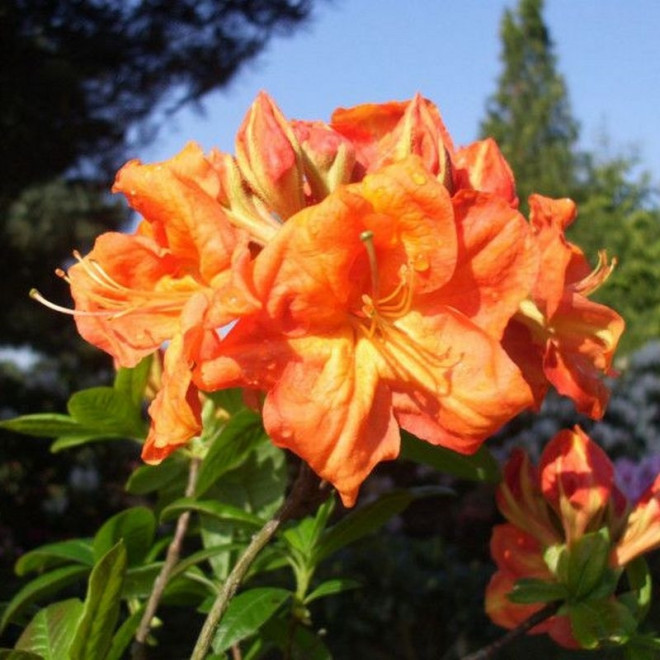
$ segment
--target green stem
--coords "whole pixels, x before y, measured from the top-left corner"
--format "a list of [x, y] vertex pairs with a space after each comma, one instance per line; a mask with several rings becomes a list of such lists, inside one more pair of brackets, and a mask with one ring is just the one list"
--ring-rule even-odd
[[473, 653], [463, 657], [462, 660], [489, 660], [496, 657], [497, 653], [504, 647], [523, 635], [540, 623], [551, 617], [556, 613], [562, 603], [558, 601], [549, 604], [535, 613], [515, 628], [511, 629], [503, 636], [491, 644]]
[[[132, 650], [132, 660], [140, 660], [144, 657], [146, 640], [150, 631], [152, 620], [156, 612], [166, 586], [173, 571], [179, 560], [182, 543], [188, 528], [190, 512], [186, 511], [178, 517], [174, 537], [168, 547], [164, 563], [155, 581], [138, 628]], [[189, 497], [193, 495], [195, 490], [200, 463], [200, 458], [191, 458], [185, 495]]]
[[[267, 545], [283, 523], [300, 515], [301, 511], [306, 510], [311, 497], [317, 500], [322, 487], [317, 477], [304, 462], [291, 491], [280, 510], [255, 534], [225, 581], [208, 614], [203, 626], [192, 654], [189, 660], [203, 660], [206, 656], [216, 630], [232, 598], [241, 584], [252, 563], [256, 558], [261, 550]], [[324, 500], [330, 492], [328, 491], [323, 494]]]

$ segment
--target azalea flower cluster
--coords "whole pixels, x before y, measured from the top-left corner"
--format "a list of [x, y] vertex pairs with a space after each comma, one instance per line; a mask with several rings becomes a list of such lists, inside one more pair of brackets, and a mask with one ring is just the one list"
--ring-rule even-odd
[[603, 252], [595, 269], [564, 234], [577, 212], [571, 200], [531, 196], [529, 220], [520, 214], [513, 175], [495, 142], [487, 139], [456, 149], [435, 106], [423, 98], [335, 110], [329, 122], [287, 120], [267, 94], [260, 93], [237, 133], [235, 155], [213, 150], [206, 154], [193, 142], [169, 161], [148, 165], [132, 160], [119, 171], [113, 191], [122, 193], [142, 219], [134, 233], [105, 233], [63, 276], [71, 287], [78, 330], [84, 338], [110, 354], [119, 366], [130, 367], [165, 346], [162, 385], [149, 410], [153, 422], [143, 450], [144, 461], [157, 463], [201, 433], [200, 393], [238, 386], [255, 394], [271, 441], [296, 453], [337, 489], [346, 505], [353, 505], [361, 483], [378, 462], [398, 456], [401, 427], [430, 443], [468, 454], [523, 409], [539, 406], [550, 386], [574, 400], [578, 409], [598, 419], [608, 399], [602, 377], [608, 374], [624, 321], [612, 310], [587, 299], [612, 270]]
[[[544, 607], [546, 601], [558, 600], [563, 603], [557, 614], [532, 629], [531, 633], [547, 633], [558, 643], [569, 648], [595, 648], [604, 643], [625, 643], [643, 616], [618, 584], [621, 575], [636, 559], [660, 546], [660, 475], [647, 489], [636, 503], [629, 502], [616, 483], [614, 466], [602, 449], [579, 428], [558, 432], [546, 446], [536, 468], [523, 450], [515, 450], [506, 464], [504, 478], [497, 491], [498, 507], [508, 522], [495, 527], [491, 540], [491, 554], [498, 568], [486, 590], [486, 611], [494, 622], [506, 628], [515, 628]], [[524, 587], [531, 588], [531, 597], [524, 598]]]

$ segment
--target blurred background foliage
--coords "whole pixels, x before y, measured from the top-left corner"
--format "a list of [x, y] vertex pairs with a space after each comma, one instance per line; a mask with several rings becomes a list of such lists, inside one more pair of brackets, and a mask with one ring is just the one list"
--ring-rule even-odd
[[[0, 129], [3, 135], [0, 180], [0, 229], [3, 251], [0, 267], [2, 306], [7, 311], [0, 327], [0, 382], [2, 418], [38, 411], [60, 411], [73, 390], [110, 381], [113, 369], [108, 359], [79, 340], [72, 323], [58, 314], [43, 314], [26, 295], [35, 285], [52, 301], [66, 305], [65, 291], [48, 267], [67, 263], [72, 245], [87, 251], [98, 232], [121, 227], [128, 219], [126, 209], [107, 195], [115, 170], [139, 144], [155, 138], [161, 121], [182, 104], [199, 103], [207, 92], [227, 84], [275, 35], [289, 32], [308, 21], [313, 0], [210, 0], [130, 3], [57, 0], [1, 0], [0, 5]], [[503, 457], [514, 444], [537, 453], [557, 429], [579, 422], [618, 460], [631, 493], [660, 468], [660, 342], [660, 269], [660, 210], [658, 192], [633, 153], [610, 153], [606, 137], [596, 153], [578, 149], [579, 122], [572, 114], [568, 88], [557, 66], [552, 39], [543, 17], [543, 0], [520, 0], [515, 8], [506, 10], [501, 23], [501, 73], [494, 93], [487, 99], [480, 134], [494, 136], [513, 168], [523, 209], [529, 192], [572, 197], [578, 204], [580, 218], [568, 234], [594, 259], [603, 246], [619, 265], [595, 298], [619, 311], [628, 322], [617, 362], [622, 376], [614, 382], [612, 400], [604, 420], [597, 425], [576, 416], [570, 403], [551, 396], [540, 415], [523, 415], [494, 438], [491, 446]], [[355, 575], [366, 587], [328, 600], [317, 617], [328, 631], [327, 642], [338, 658], [454, 658], [474, 643], [496, 638], [500, 633], [483, 614], [482, 591], [493, 569], [487, 556], [491, 526], [498, 521], [490, 486], [453, 482], [455, 498], [417, 503], [383, 533], [345, 551], [326, 571]], [[16, 587], [10, 568], [22, 551], [49, 540], [91, 533], [103, 519], [130, 503], [122, 485], [138, 459], [133, 444], [106, 443], [52, 456], [43, 443], [1, 431], [0, 442], [0, 524], [1, 600]], [[443, 479], [400, 461], [377, 469], [364, 490]], [[545, 657], [568, 657], [539, 639], [531, 637], [516, 649]]]

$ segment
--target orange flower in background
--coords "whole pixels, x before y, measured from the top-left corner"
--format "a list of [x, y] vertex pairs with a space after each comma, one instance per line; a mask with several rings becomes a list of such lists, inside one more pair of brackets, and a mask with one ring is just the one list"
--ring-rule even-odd
[[528, 299], [524, 301], [505, 334], [504, 346], [522, 370], [533, 389], [538, 407], [551, 384], [559, 393], [572, 399], [578, 411], [597, 419], [603, 416], [609, 395], [603, 376], [613, 375], [611, 368], [614, 353], [625, 324], [622, 318], [610, 308], [586, 298], [607, 279], [614, 265], [608, 265], [603, 252], [597, 268], [592, 271], [581, 249], [565, 240], [564, 229], [575, 219], [576, 209], [571, 199], [555, 200], [532, 194], [530, 198], [530, 221], [540, 260], [537, 280]]
[[[500, 331], [528, 289], [535, 273], [535, 262], [529, 260], [527, 277], [516, 267], [527, 262], [526, 223], [519, 217], [518, 231], [487, 230], [503, 211], [502, 224], [516, 225], [515, 211], [493, 199], [494, 209], [480, 196], [454, 205], [445, 187], [430, 176], [419, 159], [411, 157], [367, 176], [361, 183], [341, 188], [320, 203], [290, 218], [254, 261], [254, 289], [262, 304], [262, 311], [242, 318], [226, 337], [203, 355], [193, 379], [204, 390], [238, 386], [264, 390], [263, 423], [274, 442], [299, 454], [316, 472], [336, 486], [346, 504], [352, 504], [361, 483], [377, 462], [397, 456], [399, 449], [399, 425], [431, 443], [468, 453], [476, 450], [486, 437], [531, 403], [529, 388], [496, 339], [471, 318]], [[504, 254], [508, 255], [495, 274], [492, 261]]]
[[[491, 544], [491, 554], [498, 568], [486, 590], [486, 611], [494, 622], [506, 628], [514, 628], [543, 607], [545, 602], [520, 603], [508, 600], [518, 580], [533, 578], [551, 585], [567, 585], [566, 563], [570, 561], [571, 552], [587, 534], [607, 530], [604, 560], [606, 565], [601, 578], [607, 585], [612, 576], [606, 570], [619, 571], [636, 558], [660, 547], [660, 476], [632, 509], [615, 482], [614, 467], [604, 451], [589, 438], [578, 426], [571, 430], [559, 431], [546, 446], [540, 458], [538, 472], [523, 452], [517, 450], [505, 466], [504, 479], [497, 492], [498, 507], [508, 522], [494, 528]], [[547, 633], [560, 644], [569, 648], [580, 646], [571, 632], [570, 603], [569, 607], [531, 630], [532, 634]], [[566, 552], [566, 560], [553, 563], [552, 558], [557, 552], [546, 554], [549, 549]], [[599, 588], [596, 582], [591, 590], [598, 594]], [[601, 598], [612, 599], [605, 590]], [[581, 559], [591, 562], [591, 555]], [[607, 625], [602, 630], [607, 635]]]

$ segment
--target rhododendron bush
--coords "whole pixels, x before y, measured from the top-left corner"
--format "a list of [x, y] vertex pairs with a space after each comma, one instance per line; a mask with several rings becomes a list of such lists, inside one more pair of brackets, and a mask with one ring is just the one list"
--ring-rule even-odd
[[[2, 625], [25, 625], [15, 648], [49, 657], [102, 658], [143, 657], [159, 641], [159, 604], [175, 602], [205, 615], [191, 658], [261, 657], [278, 647], [286, 657], [331, 657], [314, 627], [312, 602], [359, 586], [350, 579], [317, 580], [317, 566], [348, 544], [375, 530], [416, 499], [446, 493], [446, 488], [391, 489], [363, 503], [359, 490], [377, 465], [404, 456], [462, 478], [499, 480], [499, 467], [486, 448], [490, 437], [525, 410], [539, 410], [550, 389], [572, 400], [578, 412], [600, 420], [609, 401], [606, 381], [625, 322], [615, 311], [589, 299], [615, 266], [603, 250], [594, 266], [564, 234], [578, 213], [572, 200], [530, 196], [528, 218], [521, 213], [513, 172], [492, 139], [456, 148], [435, 105], [423, 98], [336, 110], [328, 122], [287, 119], [268, 94], [259, 94], [238, 131], [234, 155], [189, 144], [170, 160], [152, 165], [130, 160], [118, 173], [113, 191], [123, 195], [140, 220], [132, 233], [106, 233], [58, 274], [70, 288], [74, 307], [63, 310], [33, 291], [32, 297], [72, 317], [82, 337], [112, 357], [118, 372], [113, 386], [91, 388], [72, 396], [67, 414], [35, 414], [3, 423], [18, 432], [55, 438], [54, 451], [92, 441], [131, 438], [140, 443], [142, 460], [126, 487], [154, 504], [127, 509], [105, 523], [94, 538], [61, 541], [27, 553], [18, 561], [17, 573], [40, 572], [6, 607]], [[659, 643], [642, 626], [651, 591], [643, 555], [660, 545], [660, 488], [657, 481], [638, 503], [628, 503], [617, 487], [610, 458], [576, 426], [549, 440], [537, 471], [521, 449], [511, 455], [496, 497], [507, 522], [494, 528], [491, 553], [498, 568], [486, 592], [486, 613], [501, 627], [548, 634], [562, 647], [595, 649], [614, 644], [652, 654]], [[85, 597], [56, 600], [54, 594], [81, 580], [88, 583]], [[267, 580], [273, 570], [287, 568], [288, 579]], [[30, 619], [30, 606], [37, 601], [43, 608]]]

